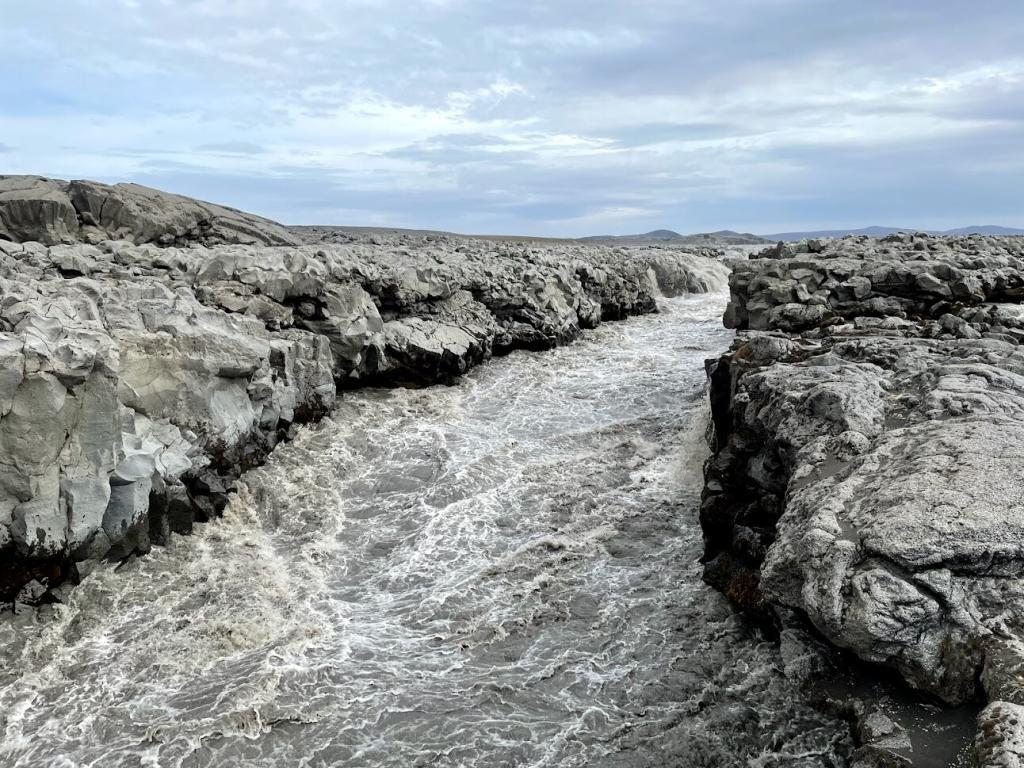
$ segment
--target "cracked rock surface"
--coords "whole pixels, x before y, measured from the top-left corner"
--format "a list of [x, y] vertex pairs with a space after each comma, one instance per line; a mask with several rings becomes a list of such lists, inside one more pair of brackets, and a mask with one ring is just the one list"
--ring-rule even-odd
[[717, 259], [681, 250], [491, 241], [445, 236], [370, 235], [323, 243], [250, 215], [130, 185], [58, 182], [34, 177], [0, 177], [0, 599], [36, 603], [50, 599], [49, 589], [104, 557], [118, 559], [146, 549], [222, 511], [239, 474], [260, 462], [278, 441], [331, 410], [340, 388], [367, 385], [425, 385], [449, 382], [495, 354], [563, 345], [602, 321], [656, 310], [655, 296], [721, 288], [728, 270]]
[[1021, 766], [1024, 644], [1024, 357], [1019, 344], [1024, 329], [1024, 238], [895, 236], [879, 239], [855, 237], [776, 248], [734, 266], [726, 324], [739, 330], [732, 350], [709, 365], [716, 451], [707, 464], [702, 520], [706, 540], [705, 577], [742, 605], [767, 615], [777, 606], [797, 610], [829, 640], [865, 660], [896, 668], [910, 684], [953, 704], [981, 697], [990, 702], [979, 718], [977, 750], [980, 765]]

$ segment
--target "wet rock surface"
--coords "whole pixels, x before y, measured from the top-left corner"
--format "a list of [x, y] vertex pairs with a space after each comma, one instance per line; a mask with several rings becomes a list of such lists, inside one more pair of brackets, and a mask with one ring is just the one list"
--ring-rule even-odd
[[[705, 537], [705, 578], [740, 604], [769, 618], [780, 605], [805, 617], [825, 638], [864, 660], [895, 668], [911, 685], [953, 705], [978, 699], [990, 702], [979, 718], [977, 753], [981, 765], [1020, 765], [1021, 639], [1024, 632], [1024, 469], [1024, 359], [1019, 346], [1024, 321], [1019, 302], [1024, 290], [1024, 238], [894, 236], [878, 239], [859, 237], [778, 247], [734, 267], [726, 324], [739, 332], [731, 351], [708, 364], [715, 429], [715, 454], [708, 463], [701, 516]], [[898, 764], [864, 752], [863, 765]]]
[[417, 385], [448, 383], [496, 353], [561, 346], [602, 321], [656, 310], [655, 296], [721, 287], [727, 270], [713, 259], [673, 249], [614, 249], [586, 246], [537, 246], [449, 237], [368, 236], [345, 244], [298, 242], [284, 227], [245, 214], [132, 186], [5, 176], [0, 184], [0, 395], [0, 599], [39, 602], [49, 599], [48, 589], [87, 570], [97, 558], [124, 558], [221, 513], [240, 473], [261, 463], [273, 446], [332, 409], [339, 389], [370, 384]]
[[706, 416], [702, 359], [729, 342], [720, 320], [724, 302], [718, 293], [659, 301], [659, 313], [587, 330], [578, 342], [540, 355], [518, 352], [478, 367], [452, 387], [367, 389], [344, 393], [334, 412], [273, 451], [264, 465], [243, 475], [223, 516], [123, 564], [98, 562], [79, 586], [59, 590], [61, 603], [7, 613], [0, 623], [0, 764], [13, 768], [60, 765], [275, 768], [292, 765], [613, 768], [758, 766], [762, 768], [844, 768], [853, 750], [849, 722], [804, 692], [805, 671], [818, 676], [808, 644], [788, 643], [784, 652], [700, 580], [701, 535], [696, 520]]

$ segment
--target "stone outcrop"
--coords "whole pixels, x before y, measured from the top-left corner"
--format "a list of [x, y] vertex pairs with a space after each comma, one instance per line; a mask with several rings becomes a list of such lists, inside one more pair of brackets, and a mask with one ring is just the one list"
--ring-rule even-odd
[[29, 176], [0, 176], [0, 238], [16, 242], [34, 241], [49, 245], [82, 241], [96, 243], [106, 240], [124, 240], [136, 243], [155, 243], [160, 245], [221, 244], [294, 245], [300, 242], [298, 237], [279, 224], [247, 213], [133, 184], [108, 185], [87, 181], [67, 181]]
[[[9, 235], [13, 220], [22, 233], [94, 240], [63, 244], [0, 240], [0, 600], [51, 600], [48, 589], [100, 558], [121, 558], [146, 549], [222, 511], [239, 474], [258, 463], [299, 424], [315, 420], [332, 408], [339, 389], [367, 385], [420, 385], [449, 382], [493, 355], [520, 349], [544, 349], [568, 342], [602, 321], [655, 310], [657, 294], [723, 287], [727, 268], [711, 259], [672, 249], [613, 249], [574, 245], [551, 247], [447, 237], [355, 238], [347, 244], [263, 245], [171, 245], [159, 232], [193, 232], [176, 202], [165, 211], [159, 193], [131, 197], [136, 203], [111, 203], [123, 189], [73, 183], [70, 190], [35, 178], [5, 187], [18, 193], [0, 206]], [[212, 232], [242, 232], [241, 225], [219, 222], [198, 240], [212, 243]], [[98, 230], [134, 238], [96, 240]]]
[[779, 247], [734, 266], [726, 324], [739, 330], [731, 351], [709, 364], [716, 450], [707, 465], [701, 519], [706, 541], [705, 578], [745, 607], [768, 617], [777, 606], [798, 611], [825, 637], [863, 659], [895, 668], [914, 686], [955, 704], [983, 696], [990, 703], [980, 717], [978, 751], [982, 765], [1021, 765], [1024, 647], [1024, 358], [1019, 342], [1024, 336], [1024, 239], [898, 235], [877, 240], [863, 237]]

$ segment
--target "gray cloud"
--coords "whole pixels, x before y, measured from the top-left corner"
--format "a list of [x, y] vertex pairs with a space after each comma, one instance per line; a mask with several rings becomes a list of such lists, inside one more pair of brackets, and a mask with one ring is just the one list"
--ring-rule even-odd
[[390, 158], [423, 162], [436, 167], [451, 167], [470, 164], [485, 164], [492, 170], [527, 161], [532, 157], [528, 151], [515, 150], [513, 143], [500, 137], [481, 134], [445, 134], [431, 137], [424, 141], [399, 147], [387, 151], [382, 154]]
[[693, 122], [687, 123], [654, 122], [631, 124], [608, 132], [608, 136], [614, 139], [618, 145], [625, 147], [642, 147], [665, 142], [710, 139], [719, 139], [752, 135], [756, 132], [752, 128], [724, 122]]
[[1018, 1], [894, 3], [877, 0], [649, 0], [645, 2], [450, 0], [443, 1], [214, 0], [161, 4], [120, 0], [118, 12], [100, 15], [87, 0], [73, 0], [46, 21], [26, 3], [5, 8], [8, 66], [23, 75], [0, 80], [4, 164], [19, 171], [114, 180], [133, 179], [297, 222], [330, 221], [563, 234], [656, 228], [773, 230], [851, 224], [1001, 223], [1018, 226], [1024, 162], [1019, 137], [1024, 126], [1024, 56], [1018, 51], [1024, 12]]
[[265, 153], [266, 149], [259, 145], [253, 143], [242, 141], [224, 141], [220, 142], [214, 142], [197, 145], [194, 149], [198, 152], [204, 152], [229, 156], [238, 155], [259, 155]]

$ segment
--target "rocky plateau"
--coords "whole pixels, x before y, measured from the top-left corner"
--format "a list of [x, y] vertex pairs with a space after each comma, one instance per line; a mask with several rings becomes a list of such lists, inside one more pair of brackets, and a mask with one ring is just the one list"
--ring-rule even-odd
[[[733, 265], [725, 324], [738, 330], [732, 349], [708, 364], [713, 420], [713, 454], [706, 465], [701, 521], [705, 536], [705, 579], [752, 612], [779, 624], [781, 617], [800, 616], [820, 635], [863, 660], [896, 669], [909, 684], [949, 704], [981, 701], [975, 750], [979, 766], [1024, 766], [1024, 423], [1024, 307], [1024, 238], [898, 234], [879, 238], [860, 236], [777, 246]], [[906, 755], [867, 743], [854, 765], [909, 765]]]

